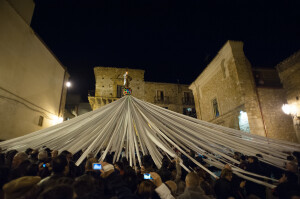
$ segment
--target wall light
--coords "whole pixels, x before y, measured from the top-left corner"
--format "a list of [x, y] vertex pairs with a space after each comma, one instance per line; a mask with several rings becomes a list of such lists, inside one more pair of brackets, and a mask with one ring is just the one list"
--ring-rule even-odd
[[283, 104], [282, 109], [285, 114], [294, 116], [297, 115], [297, 109], [296, 105], [292, 104]]

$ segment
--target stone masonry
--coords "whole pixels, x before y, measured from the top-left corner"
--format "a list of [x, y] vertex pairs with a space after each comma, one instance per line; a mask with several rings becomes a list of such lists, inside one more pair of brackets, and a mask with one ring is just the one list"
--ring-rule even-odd
[[[193, 92], [198, 119], [204, 120], [232, 128], [240, 129], [239, 118], [241, 112], [247, 113], [250, 130], [253, 134], [291, 141], [295, 141], [295, 134], [291, 127], [291, 121], [278, 108], [284, 99], [284, 92], [282, 88], [277, 88], [276, 92], [273, 87], [261, 89], [256, 86], [255, 78], [253, 77], [252, 68], [250, 63], [244, 54], [243, 49], [243, 43], [238, 41], [228, 41], [220, 50], [214, 59], [208, 65], [205, 69], [189, 87]], [[216, 114], [216, 106], [218, 110]]]
[[[171, 110], [180, 113], [184, 113], [189, 115], [193, 115], [194, 105], [194, 101], [191, 90], [189, 90], [188, 85], [178, 84], [165, 83], [153, 82], [144, 82], [144, 70], [136, 69], [117, 68], [111, 67], [95, 67], [94, 70], [96, 82], [95, 96], [89, 96], [88, 98], [91, 106], [93, 110], [94, 110], [103, 106], [122, 97], [120, 93], [124, 83], [124, 75], [127, 70], [128, 74], [132, 79], [130, 82], [130, 87], [132, 90], [132, 96], [146, 101]], [[186, 112], [187, 108], [191, 112]]]

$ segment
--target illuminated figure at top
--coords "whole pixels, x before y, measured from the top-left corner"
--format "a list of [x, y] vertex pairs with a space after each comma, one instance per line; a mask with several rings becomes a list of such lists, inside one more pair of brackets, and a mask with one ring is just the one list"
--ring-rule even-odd
[[129, 88], [130, 81], [133, 79], [129, 76], [127, 70], [126, 73], [122, 76], [124, 76], [124, 84], [125, 88]]

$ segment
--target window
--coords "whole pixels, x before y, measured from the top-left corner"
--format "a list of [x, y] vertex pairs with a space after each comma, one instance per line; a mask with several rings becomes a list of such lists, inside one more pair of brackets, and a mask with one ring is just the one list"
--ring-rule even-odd
[[198, 118], [196, 116], [196, 112], [194, 108], [183, 108], [183, 114], [186, 115], [196, 118]]
[[164, 92], [161, 90], [157, 90], [157, 100], [160, 101], [164, 101]]
[[123, 92], [124, 88], [124, 86], [122, 85], [117, 85], [117, 98], [120, 98], [124, 96]]
[[38, 126], [43, 126], [43, 122], [44, 118], [45, 117], [41, 116], [39, 118]]
[[214, 114], [214, 118], [219, 117], [220, 113], [219, 112], [218, 103], [216, 98], [215, 97], [212, 101], [213, 108]]
[[241, 111], [240, 112], [240, 113], [238, 117], [239, 121], [239, 127], [241, 131], [242, 129], [242, 131], [250, 133], [250, 129], [248, 119], [247, 112]]

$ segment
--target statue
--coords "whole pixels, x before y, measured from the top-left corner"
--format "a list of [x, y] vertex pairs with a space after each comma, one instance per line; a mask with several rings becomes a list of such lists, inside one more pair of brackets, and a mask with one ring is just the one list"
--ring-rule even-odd
[[133, 79], [129, 76], [127, 70], [126, 73], [122, 76], [124, 76], [124, 84], [125, 88], [129, 88], [130, 81]]

